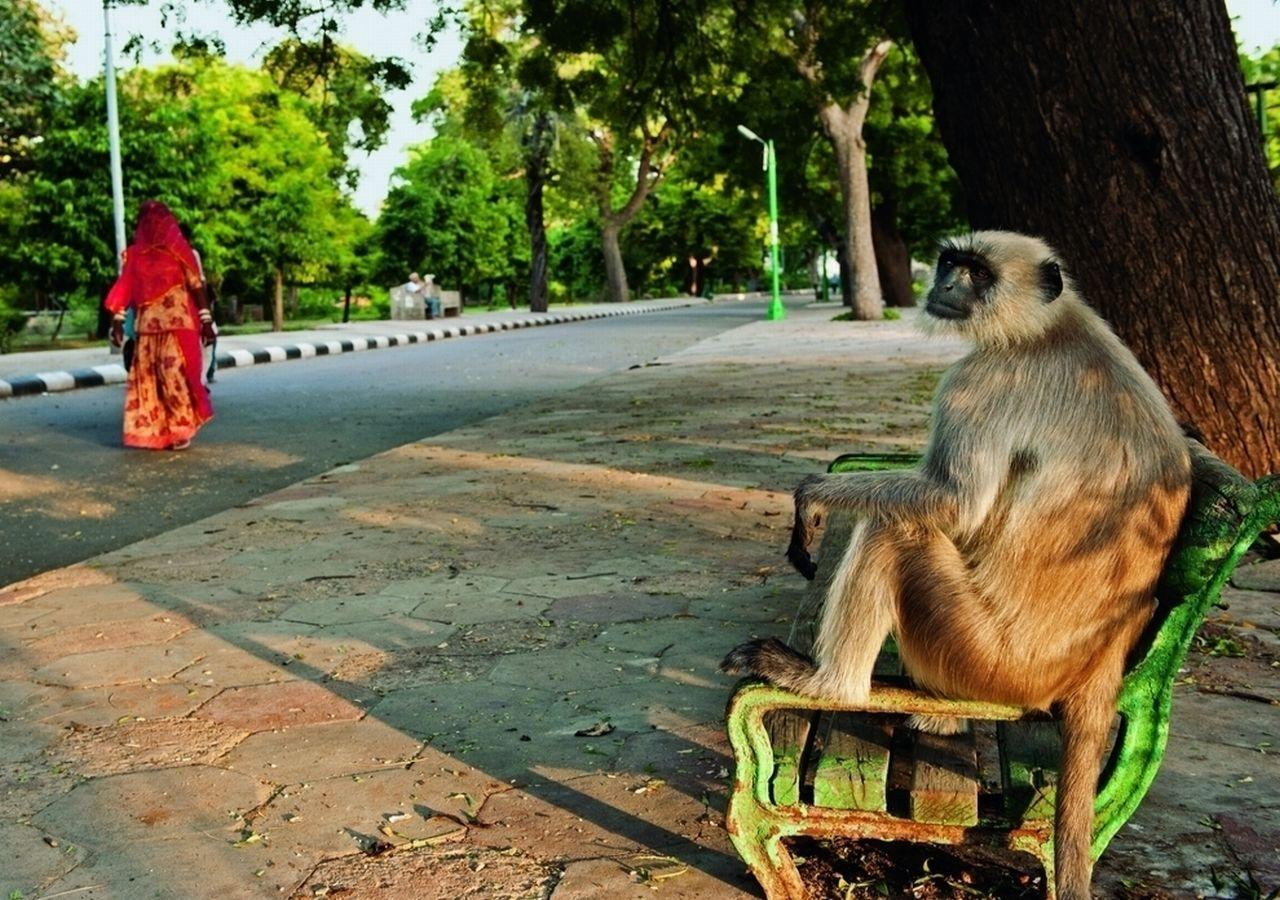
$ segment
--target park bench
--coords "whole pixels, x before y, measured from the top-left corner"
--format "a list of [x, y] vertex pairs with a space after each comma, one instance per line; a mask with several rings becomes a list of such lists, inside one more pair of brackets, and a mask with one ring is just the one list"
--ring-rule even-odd
[[[869, 699], [858, 705], [815, 700], [751, 679], [738, 684], [727, 709], [728, 732], [737, 765], [726, 824], [735, 847], [772, 900], [801, 900], [805, 895], [799, 872], [784, 841], [800, 836], [982, 845], [1030, 853], [1044, 866], [1047, 897], [1053, 898], [1053, 808], [1059, 748], [1056, 724], [1046, 715], [997, 704], [949, 701], [916, 690], [902, 678], [891, 638], [881, 655]], [[1157, 773], [1167, 741], [1173, 685], [1197, 630], [1242, 556], [1280, 516], [1280, 476], [1270, 475], [1253, 483], [1193, 443], [1193, 486], [1188, 509], [1158, 588], [1159, 610], [1131, 659], [1117, 703], [1118, 723], [1096, 797], [1092, 852], [1095, 861], [1138, 806]], [[904, 725], [908, 713], [971, 719], [969, 733], [944, 737], [918, 732]], [[914, 464], [913, 456], [854, 455], [837, 458], [828, 471], [863, 471]], [[832, 520], [824, 537], [813, 598], [841, 554], [832, 547], [848, 537], [848, 526]]]
[[[390, 318], [394, 320], [421, 320], [427, 316], [426, 303], [421, 295], [407, 292], [404, 285], [397, 285], [388, 289], [390, 301]], [[439, 305], [442, 318], [461, 315], [462, 303], [461, 291], [443, 290], [433, 285], [433, 298]]]

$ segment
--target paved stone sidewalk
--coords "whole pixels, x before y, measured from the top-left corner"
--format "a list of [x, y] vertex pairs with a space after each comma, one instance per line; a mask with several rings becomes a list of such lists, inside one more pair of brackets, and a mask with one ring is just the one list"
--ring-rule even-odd
[[[779, 323], [754, 323], [647, 367], [608, 377], [574, 394], [343, 467], [238, 508], [94, 560], [0, 590], [0, 897], [188, 898], [341, 896], [345, 898], [726, 898], [758, 896], [721, 829], [730, 761], [720, 719], [731, 682], [714, 669], [722, 652], [747, 636], [784, 633], [805, 585], [782, 561], [790, 511], [788, 489], [839, 451], [919, 449], [935, 375], [957, 349], [916, 337], [908, 322], [831, 324], [832, 308], [808, 308]], [[1230, 608], [1212, 627], [1178, 691], [1169, 758], [1144, 807], [1114, 844], [1098, 875], [1108, 896], [1234, 896], [1233, 878], [1274, 884], [1280, 822], [1278, 572], [1264, 563], [1240, 572]]]

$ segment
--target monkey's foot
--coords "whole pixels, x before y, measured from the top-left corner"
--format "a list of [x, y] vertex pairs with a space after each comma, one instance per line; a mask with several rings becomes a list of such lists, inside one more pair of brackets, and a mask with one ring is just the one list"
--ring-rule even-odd
[[720, 669], [727, 674], [735, 674], [759, 677], [784, 687], [791, 687], [797, 679], [809, 676], [816, 669], [812, 660], [774, 637], [746, 642], [731, 650], [721, 662]]
[[968, 720], [954, 717], [918, 715], [911, 715], [907, 721], [908, 727], [918, 731], [939, 735], [953, 735], [968, 731]]

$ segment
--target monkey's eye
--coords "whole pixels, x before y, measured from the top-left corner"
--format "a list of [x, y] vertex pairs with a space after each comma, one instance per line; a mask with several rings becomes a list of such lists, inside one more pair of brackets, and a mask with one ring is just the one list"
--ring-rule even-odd
[[970, 279], [977, 284], [982, 286], [989, 285], [993, 279], [990, 271], [983, 267], [979, 266], [975, 266], [970, 269]]
[[938, 267], [943, 270], [952, 268], [954, 265], [954, 260], [947, 254], [943, 254], [938, 261]]

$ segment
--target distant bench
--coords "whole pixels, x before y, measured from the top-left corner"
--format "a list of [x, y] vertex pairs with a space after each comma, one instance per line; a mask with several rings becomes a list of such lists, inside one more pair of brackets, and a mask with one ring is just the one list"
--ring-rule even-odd
[[[398, 285], [389, 289], [390, 303], [390, 317], [394, 320], [421, 320], [427, 318], [426, 304], [421, 294], [413, 293], [406, 290], [404, 285]], [[461, 291], [442, 290], [436, 289], [431, 298], [439, 302], [442, 317], [447, 317], [460, 315], [462, 306]]]

